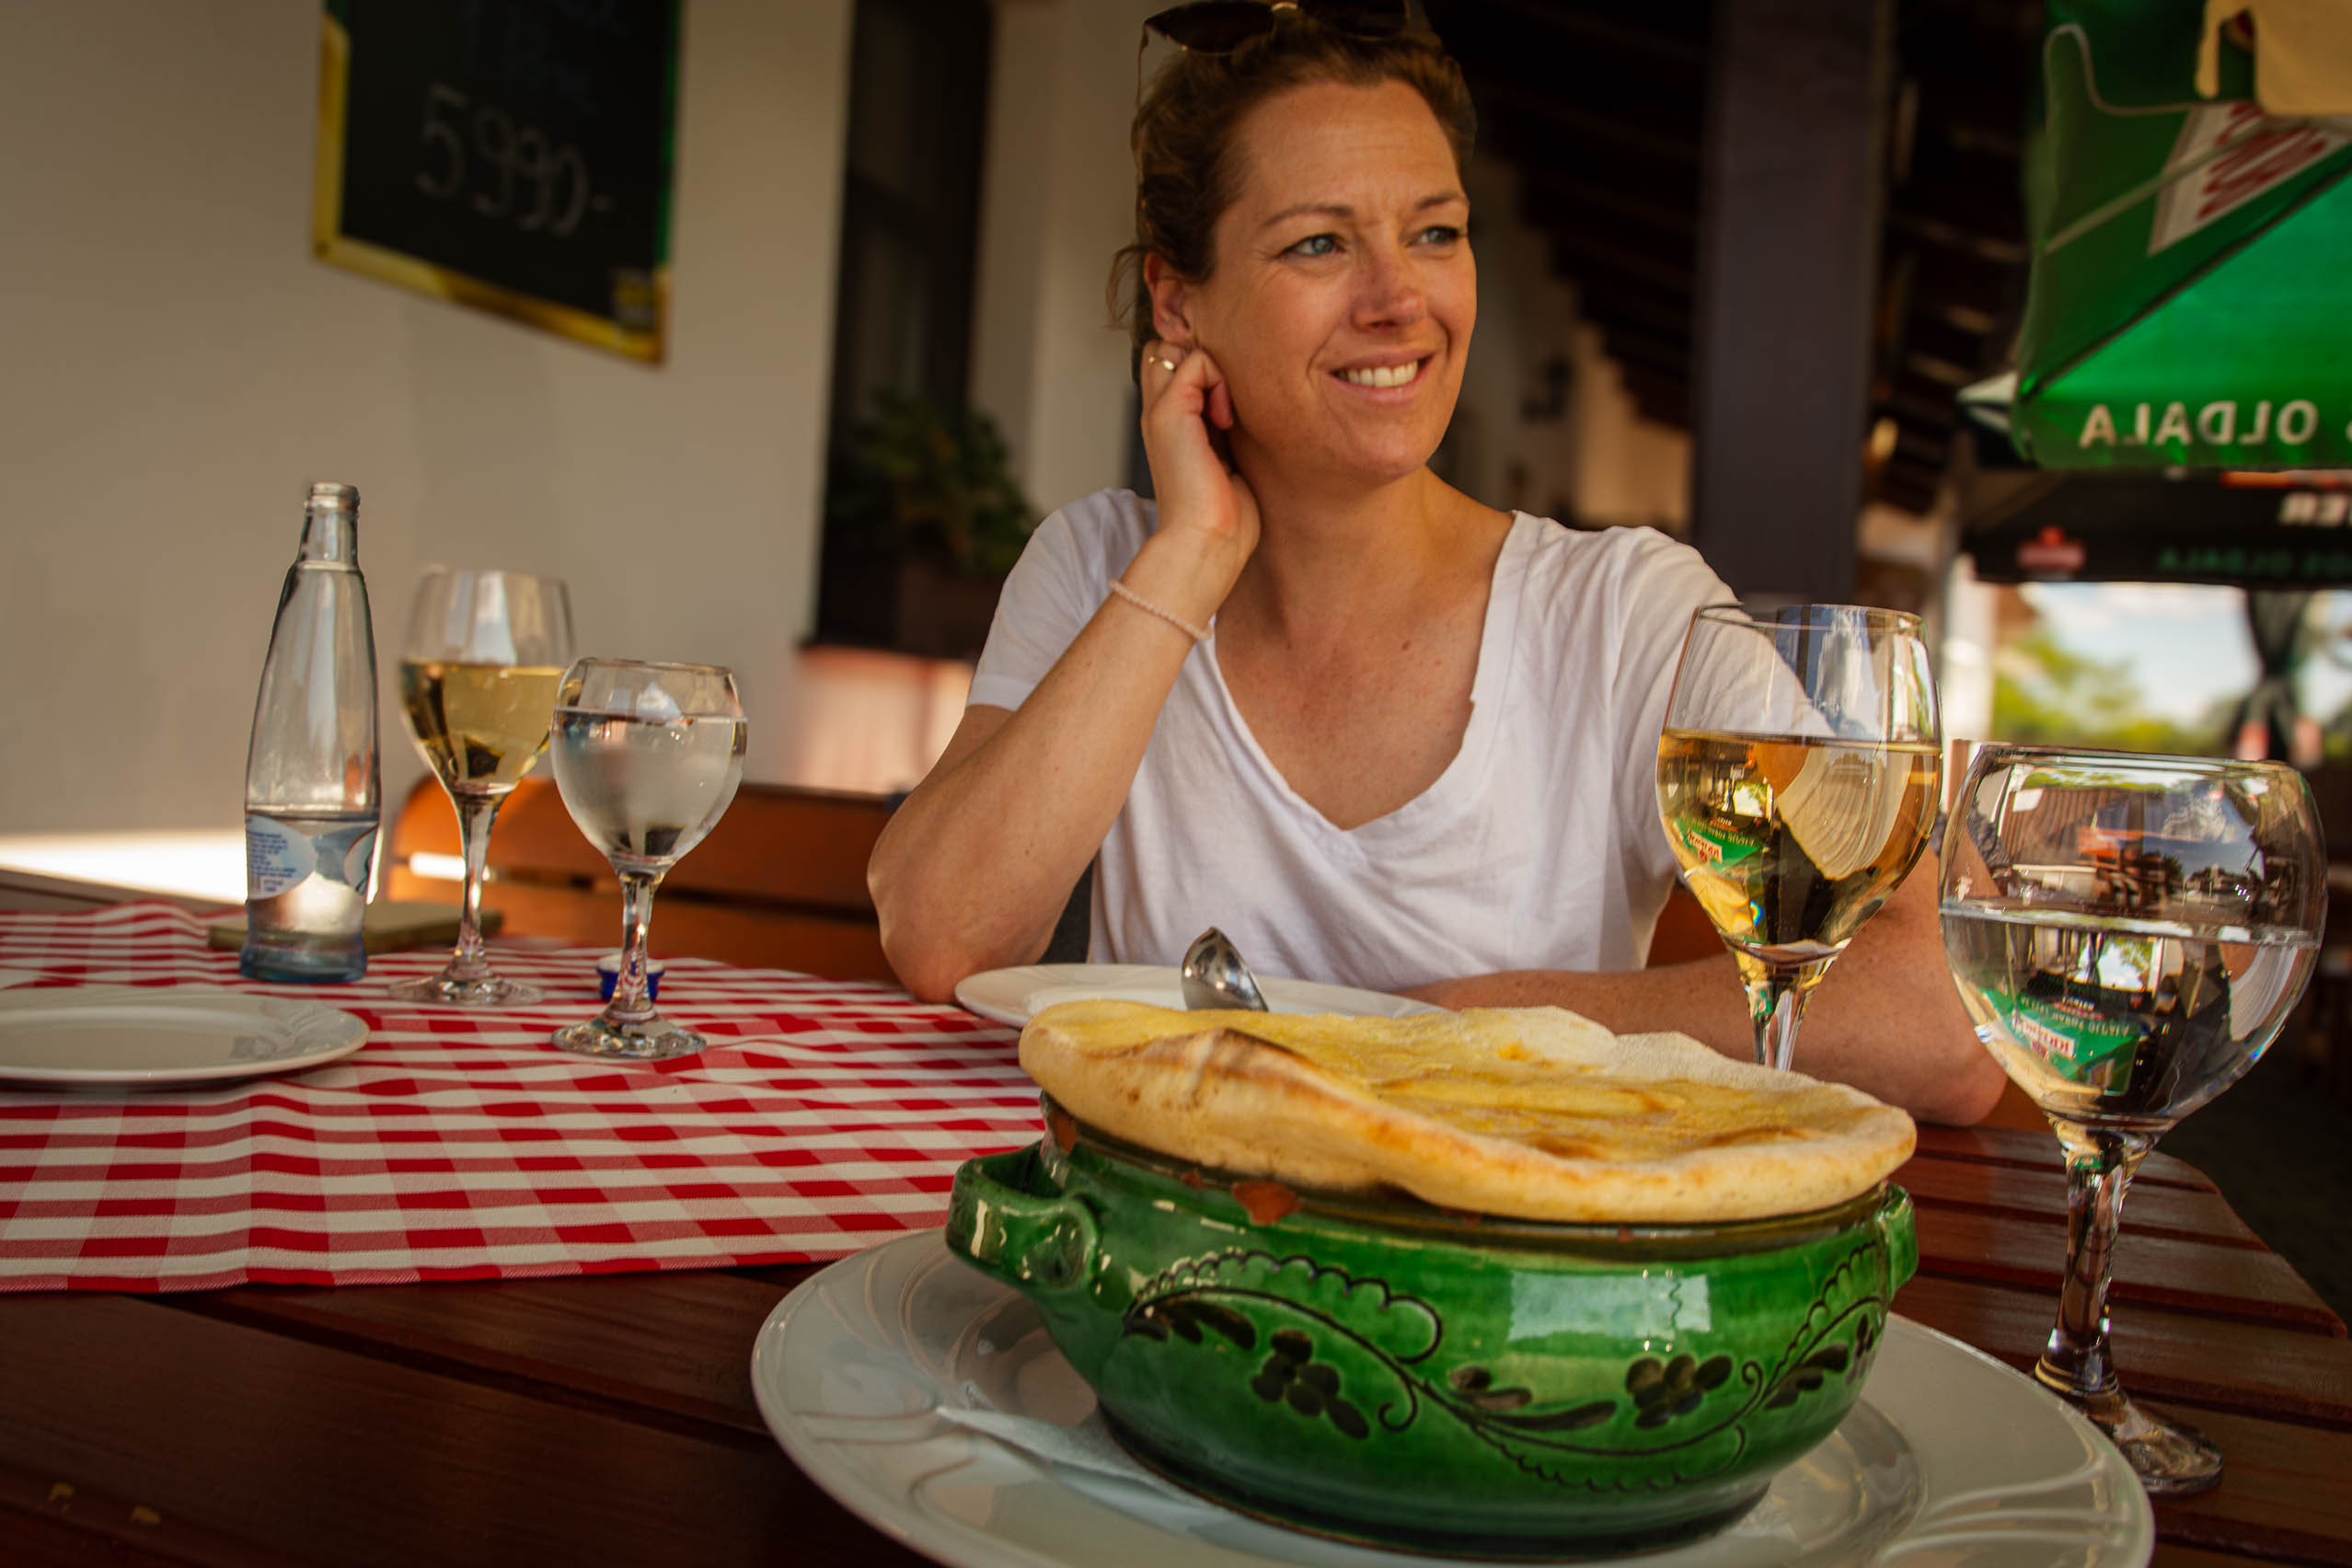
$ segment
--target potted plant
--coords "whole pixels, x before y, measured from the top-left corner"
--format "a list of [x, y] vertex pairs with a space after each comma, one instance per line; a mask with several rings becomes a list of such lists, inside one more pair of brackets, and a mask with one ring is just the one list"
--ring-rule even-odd
[[882, 548], [895, 562], [894, 646], [905, 651], [940, 657], [973, 657], [985, 640], [1002, 580], [1020, 555], [1037, 519], [1010, 470], [1009, 448], [991, 420], [965, 405], [885, 388], [875, 395], [873, 413], [854, 428], [827, 502], [828, 520], [836, 536]]

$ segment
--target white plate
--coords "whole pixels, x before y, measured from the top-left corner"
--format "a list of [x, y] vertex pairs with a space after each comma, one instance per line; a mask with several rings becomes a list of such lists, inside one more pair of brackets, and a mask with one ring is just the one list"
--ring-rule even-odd
[[366, 1036], [366, 1023], [350, 1013], [312, 1002], [248, 995], [208, 986], [166, 987], [94, 986], [0, 990], [0, 1080], [63, 1085], [165, 1085], [295, 1071], [330, 1062], [359, 1050]]
[[[1184, 1009], [1180, 970], [1170, 966], [1071, 963], [1030, 965], [989, 971], [968, 976], [955, 987], [955, 997], [968, 1011], [1018, 1028], [1043, 1008], [1063, 1001], [1101, 998], [1124, 999], [1179, 1010]], [[1400, 1018], [1444, 1010], [1430, 1004], [1376, 991], [1276, 976], [1260, 976], [1260, 988], [1272, 1010], [1286, 1013], [1320, 1013]]]
[[[1404, 1568], [1449, 1561], [1355, 1546], [1294, 1531], [1078, 1463], [1050, 1462], [939, 1414], [942, 1408], [1025, 1417], [1095, 1434], [1092, 1394], [1052, 1344], [1028, 1299], [953, 1258], [933, 1230], [905, 1237], [837, 1262], [801, 1285], [773, 1310], [755, 1343], [751, 1376], [763, 1418], [790, 1458], [839, 1502], [884, 1532], [956, 1568], [1066, 1568], [1182, 1563], [1188, 1568]], [[1891, 1317], [1862, 1397], [1836, 1434], [1779, 1477], [1758, 1508], [1721, 1535], [1640, 1560], [1644, 1568], [1816, 1568], [1932, 1562], [1939, 1568], [2139, 1568], [2153, 1550], [2153, 1519], [2143, 1492], [2120, 1455], [2082, 1419], [2035, 1385], [1967, 1346], [1899, 1317]]]

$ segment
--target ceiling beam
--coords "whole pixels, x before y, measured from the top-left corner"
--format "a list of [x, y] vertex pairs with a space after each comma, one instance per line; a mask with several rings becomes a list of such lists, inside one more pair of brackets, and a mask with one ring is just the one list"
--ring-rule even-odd
[[1646, 0], [1643, 5], [1617, 7], [1621, 15], [1602, 15], [1608, 7], [1591, 8], [1551, 0], [1449, 0], [1427, 6], [1433, 25], [1451, 48], [1463, 22], [1499, 16], [1512, 18], [1525, 29], [1548, 35], [1551, 40], [1585, 45], [1616, 60], [1634, 57], [1688, 77], [1695, 88], [1704, 76], [1707, 0]]
[[1567, 215], [1580, 220], [1589, 215], [1625, 220], [1661, 234], [1678, 236], [1687, 245], [1695, 239], [1698, 215], [1690, 205], [1660, 199], [1657, 195], [1614, 182], [1589, 178], [1554, 166], [1536, 165], [1519, 168], [1523, 209], [1530, 219], [1542, 222], [1547, 215]]
[[1555, 270], [1575, 280], [1595, 274], [1687, 294], [1694, 287], [1692, 258], [1688, 248], [1678, 253], [1657, 247], [1623, 244], [1601, 238], [1583, 229], [1564, 231], [1549, 230], [1550, 247]]
[[1482, 115], [1498, 109], [1513, 118], [1528, 121], [1573, 135], [1579, 141], [1628, 149], [1667, 164], [1689, 167], [1698, 163], [1696, 145], [1667, 127], [1638, 125], [1622, 117], [1588, 107], [1551, 88], [1538, 87], [1482, 74], [1472, 92]]

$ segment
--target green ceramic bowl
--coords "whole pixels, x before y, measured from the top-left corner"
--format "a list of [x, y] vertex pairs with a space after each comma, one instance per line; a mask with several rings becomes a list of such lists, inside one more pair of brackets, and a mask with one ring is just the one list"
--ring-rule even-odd
[[1707, 1226], [1583, 1226], [1482, 1218], [1401, 1200], [1304, 1193], [1185, 1167], [1078, 1124], [1048, 1101], [1050, 1136], [1032, 1147], [968, 1161], [957, 1174], [947, 1232], [950, 1250], [1033, 1299], [1056, 1346], [1094, 1389], [1109, 1426], [1138, 1458], [1172, 1479], [1246, 1512], [1332, 1535], [1425, 1551], [1510, 1558], [1585, 1557], [1665, 1546], [1720, 1530], [1756, 1504], [1775, 1473], [1830, 1434], [1860, 1394], [1894, 1293], [1917, 1266], [1911, 1205], [1902, 1190], [1885, 1185], [1840, 1206], [1797, 1216]]

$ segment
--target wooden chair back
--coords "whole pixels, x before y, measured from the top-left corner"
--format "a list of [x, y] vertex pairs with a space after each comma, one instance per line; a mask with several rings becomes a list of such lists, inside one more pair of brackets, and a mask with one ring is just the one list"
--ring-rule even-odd
[[[655, 955], [704, 957], [746, 966], [784, 968], [836, 978], [896, 982], [882, 952], [876, 915], [866, 886], [866, 862], [891, 809], [889, 798], [746, 783], [709, 836], [666, 875], [655, 902], [649, 945]], [[499, 814], [490, 845], [484, 904], [504, 915], [504, 933], [617, 949], [620, 939], [619, 885], [608, 863], [577, 830], [551, 781], [535, 777], [520, 784]], [[454, 901], [461, 895], [460, 848], [454, 810], [438, 782], [428, 776], [410, 792], [395, 823], [385, 865], [385, 897]]]

